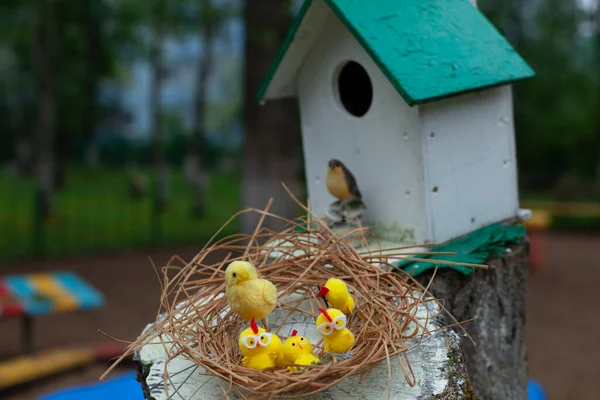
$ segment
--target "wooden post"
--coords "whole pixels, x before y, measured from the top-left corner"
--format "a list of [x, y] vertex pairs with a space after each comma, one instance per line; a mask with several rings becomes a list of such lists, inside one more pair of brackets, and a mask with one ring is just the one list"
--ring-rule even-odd
[[[462, 321], [474, 318], [478, 319], [464, 326], [475, 344], [466, 337], [461, 337], [468, 374], [471, 380], [477, 399], [526, 399], [528, 378], [525, 336], [525, 300], [528, 265], [529, 243], [523, 243], [509, 248], [504, 258], [493, 256], [487, 262], [491, 268], [487, 270], [477, 270], [469, 277], [448, 269], [438, 270], [430, 288], [433, 295], [443, 300], [445, 306], [457, 320]], [[427, 284], [433, 275], [429, 271], [418, 278], [422, 283]], [[445, 321], [450, 324], [455, 321]]]

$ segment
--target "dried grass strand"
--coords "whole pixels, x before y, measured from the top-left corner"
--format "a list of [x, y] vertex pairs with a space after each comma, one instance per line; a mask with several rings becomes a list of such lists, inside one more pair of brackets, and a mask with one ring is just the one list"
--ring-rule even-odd
[[[216, 234], [188, 264], [176, 256], [161, 271], [161, 304], [154, 327], [141, 335], [103, 375], [101, 380], [121, 361], [138, 348], [158, 340], [167, 354], [166, 366], [175, 357], [186, 357], [209, 374], [224, 380], [223, 399], [233, 393], [242, 398], [297, 398], [322, 392], [352, 376], [360, 375], [362, 379], [384, 361], [388, 364], [388, 399], [392, 380], [391, 359], [397, 357], [402, 372], [409, 385], [414, 385], [416, 380], [406, 354], [413, 346], [409, 345], [411, 339], [422, 340], [433, 333], [428, 331], [428, 322], [438, 314], [419, 316], [419, 310], [429, 310], [425, 303], [433, 300], [428, 291], [431, 281], [424, 288], [408, 274], [392, 270], [394, 266], [389, 260], [399, 257], [407, 258], [406, 253], [393, 252], [430, 245], [401, 246], [395, 249], [359, 251], [349, 241], [358, 238], [361, 244], [376, 240], [368, 228], [359, 226], [340, 236], [292, 195], [284, 184], [285, 189], [295, 202], [306, 211], [307, 217], [291, 221], [270, 213], [272, 198], [263, 210], [249, 208], [236, 213], [218, 232], [222, 230], [238, 216], [248, 213], [258, 213], [260, 218], [252, 235], [237, 234], [215, 241]], [[242, 365], [237, 340], [239, 333], [248, 324], [229, 309], [224, 293], [224, 268], [227, 263], [244, 258], [253, 263], [261, 276], [272, 281], [278, 289], [278, 309], [286, 315], [279, 327], [271, 327], [276, 334], [295, 313], [303, 313], [314, 319], [317, 315], [315, 309], [324, 306], [322, 299], [316, 297], [316, 288], [331, 277], [343, 278], [353, 293], [357, 307], [347, 324], [356, 336], [350, 359], [334, 359], [328, 364], [310, 366], [293, 374], [278, 368], [257, 372]], [[286, 222], [286, 229], [275, 232], [263, 226], [267, 217]], [[222, 261], [212, 264], [205, 263], [215, 252], [227, 254]], [[484, 265], [446, 261], [439, 263], [485, 268]], [[176, 395], [181, 396], [164, 370], [165, 391], [169, 382]], [[322, 340], [313, 346], [318, 357], [323, 357]], [[308, 301], [309, 310], [298, 308], [303, 301]], [[412, 251], [409, 255], [424, 255], [433, 253]], [[306, 226], [306, 231], [298, 232], [298, 226]], [[443, 305], [439, 303], [440, 312], [446, 311]], [[414, 260], [432, 261], [413, 256]], [[179, 262], [184, 266], [174, 266], [172, 262]], [[451, 316], [455, 326], [461, 324]]]

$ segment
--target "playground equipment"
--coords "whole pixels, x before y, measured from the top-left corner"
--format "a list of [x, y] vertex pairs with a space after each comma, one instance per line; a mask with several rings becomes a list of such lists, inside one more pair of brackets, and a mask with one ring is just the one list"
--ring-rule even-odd
[[543, 268], [545, 263], [545, 257], [547, 237], [547, 232], [551, 222], [552, 218], [551, 214], [547, 211], [540, 209], [532, 210], [532, 215], [530, 219], [524, 222], [530, 239], [530, 267], [534, 270], [539, 270]]
[[122, 346], [111, 342], [82, 348], [55, 349], [34, 355], [33, 332], [33, 322], [36, 317], [66, 312], [97, 309], [104, 304], [103, 296], [83, 279], [70, 271], [7, 276], [0, 279], [0, 318], [22, 318], [22, 337], [23, 355], [0, 363], [0, 390], [93, 363], [97, 361], [105, 361], [122, 353]]

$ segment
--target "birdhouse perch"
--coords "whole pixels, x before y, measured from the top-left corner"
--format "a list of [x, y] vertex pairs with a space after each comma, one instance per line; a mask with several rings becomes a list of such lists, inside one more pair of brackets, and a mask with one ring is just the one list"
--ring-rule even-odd
[[299, 99], [308, 191], [313, 212], [322, 217], [333, 200], [325, 187], [329, 159], [341, 160], [355, 175], [366, 207], [362, 222], [371, 226], [380, 238], [403, 242], [443, 242], [490, 224], [517, 216], [518, 200], [511, 83], [534, 76], [534, 72], [476, 7], [466, 0], [306, 0], [257, 95], [260, 101], [292, 97]]

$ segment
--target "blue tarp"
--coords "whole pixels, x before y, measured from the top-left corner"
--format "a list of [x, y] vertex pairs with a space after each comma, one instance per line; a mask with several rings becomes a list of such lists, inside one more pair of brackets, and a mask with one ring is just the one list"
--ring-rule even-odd
[[38, 400], [133, 400], [144, 400], [140, 383], [136, 379], [136, 372], [131, 372], [108, 380], [88, 385], [80, 386], [45, 395], [37, 399]]

